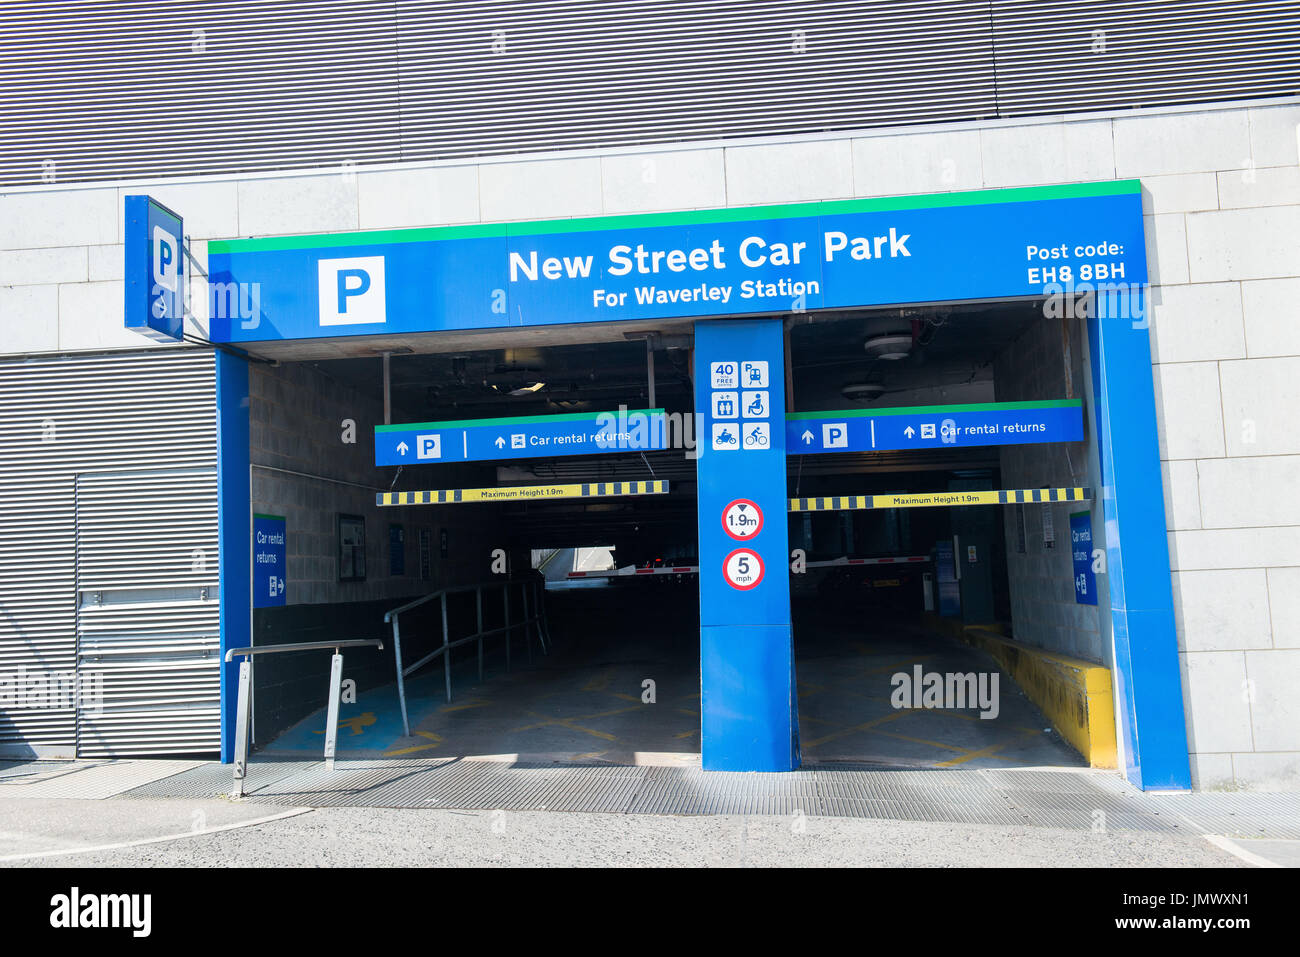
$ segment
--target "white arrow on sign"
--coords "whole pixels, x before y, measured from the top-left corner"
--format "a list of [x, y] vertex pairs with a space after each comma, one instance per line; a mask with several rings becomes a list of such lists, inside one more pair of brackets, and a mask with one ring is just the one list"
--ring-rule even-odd
[[802, 440], [807, 444], [811, 444], [813, 437], [813, 433], [809, 430], [805, 430], [801, 435]]
[[909, 425], [904, 431], [905, 436], [910, 439], [914, 436], [915, 430]]
[[397, 450], [400, 455], [404, 456], [409, 450], [409, 446], [403, 441], [397, 446]]
[[504, 439], [499, 436], [494, 443], [499, 450], [504, 447], [505, 443]]

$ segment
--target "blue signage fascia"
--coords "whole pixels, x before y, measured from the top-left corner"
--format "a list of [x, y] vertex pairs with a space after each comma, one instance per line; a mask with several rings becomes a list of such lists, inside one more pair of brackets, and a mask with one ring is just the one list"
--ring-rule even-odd
[[1096, 577], [1093, 567], [1093, 553], [1094, 549], [1090, 511], [1081, 511], [1070, 514], [1070, 536], [1076, 604], [1098, 605]]
[[506, 418], [383, 425], [375, 427], [375, 465], [419, 465], [639, 451], [655, 451], [667, 448], [666, 422], [663, 408], [613, 412], [564, 414]]
[[791, 454], [808, 454], [1064, 442], [1083, 441], [1082, 400], [1075, 399], [896, 408], [890, 409], [794, 413], [786, 415], [786, 445]]
[[286, 521], [285, 517], [259, 514], [253, 514], [253, 608], [259, 608], [283, 606], [286, 602], [285, 596], [287, 573], [287, 544]]
[[[220, 343], [689, 317], [761, 315], [896, 303], [1039, 296], [1072, 291], [1128, 289], [1147, 282], [1139, 184], [1137, 180], [1096, 183], [532, 223], [494, 224], [210, 242], [209, 277], [214, 291], [209, 336]], [[257, 303], [247, 316], [232, 304]]]
[[125, 221], [124, 238], [125, 261], [124, 326], [160, 342], [180, 342], [183, 332], [186, 273], [184, 259], [184, 233], [182, 217], [147, 195], [127, 195], [124, 200]]

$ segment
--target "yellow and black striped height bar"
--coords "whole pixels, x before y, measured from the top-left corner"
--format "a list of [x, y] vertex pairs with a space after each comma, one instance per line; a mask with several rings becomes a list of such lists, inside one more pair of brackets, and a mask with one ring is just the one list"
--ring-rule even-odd
[[789, 499], [789, 511], [796, 512], [923, 507], [932, 507], [1089, 501], [1092, 497], [1091, 489], [1083, 487], [1004, 490], [969, 490], [910, 494], [848, 495]]
[[665, 494], [670, 490], [667, 480], [638, 480], [594, 483], [435, 490], [377, 493], [376, 502], [379, 506], [424, 505], [506, 501], [525, 501]]

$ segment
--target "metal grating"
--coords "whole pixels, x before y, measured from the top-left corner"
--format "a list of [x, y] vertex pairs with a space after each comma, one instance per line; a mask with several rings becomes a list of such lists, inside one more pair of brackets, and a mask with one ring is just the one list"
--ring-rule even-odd
[[79, 763], [67, 767], [67, 774], [43, 774], [30, 778], [12, 776], [0, 777], [0, 797], [43, 799], [68, 798], [91, 800], [105, 799], [194, 768], [200, 762], [172, 761], [110, 761], [102, 762]]
[[[1116, 777], [1087, 771], [1061, 772], [982, 770], [888, 770], [822, 766], [786, 774], [707, 773], [698, 768], [516, 764], [445, 759], [370, 759], [338, 762], [335, 772], [326, 772], [321, 762], [253, 762], [246, 787], [250, 801], [287, 806], [534, 810], [681, 815], [805, 815], [1060, 828], [1079, 831], [1106, 830], [1287, 838], [1300, 837], [1300, 794], [1143, 794]], [[120, 797], [215, 797], [230, 792], [230, 766], [210, 764], [134, 789]]]
[[777, 0], [613, 0], [599, 5], [570, 0], [308, 0], [290, 5], [274, 0], [32, 0], [6, 13], [0, 43], [6, 76], [0, 96], [0, 184], [27, 184], [329, 166], [858, 129], [868, 127], [1286, 95], [1300, 90], [1296, 27], [1300, 3], [1197, 0], [1154, 2], [839, 0], [793, 5]]
[[[125, 791], [118, 796], [132, 797], [222, 798], [231, 794], [233, 783], [231, 766], [214, 763], [209, 763]], [[304, 771], [311, 764], [298, 761], [259, 761], [250, 764], [245, 781], [245, 794], [251, 794], [269, 787], [286, 778]]]

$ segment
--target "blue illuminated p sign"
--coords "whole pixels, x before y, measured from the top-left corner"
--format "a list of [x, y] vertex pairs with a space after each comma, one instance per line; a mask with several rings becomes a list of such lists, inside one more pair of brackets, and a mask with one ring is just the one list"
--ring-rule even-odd
[[318, 260], [319, 322], [321, 326], [384, 323], [386, 319], [384, 256]]

